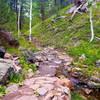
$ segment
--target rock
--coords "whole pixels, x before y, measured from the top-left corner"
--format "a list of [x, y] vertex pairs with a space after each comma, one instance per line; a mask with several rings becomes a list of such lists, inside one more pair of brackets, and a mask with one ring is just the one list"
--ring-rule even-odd
[[31, 87], [33, 90], [37, 90], [40, 86], [41, 88], [40, 84], [33, 84], [35, 85], [30, 85], [30, 89]]
[[28, 73], [28, 78], [34, 77], [33, 76], [34, 74], [31, 68], [30, 70], [29, 68]]
[[47, 65], [40, 65], [39, 72], [40, 70], [40, 75], [45, 76], [43, 75], [55, 76], [56, 72], [56, 71], [55, 67], [51, 67]]
[[88, 84], [91, 88], [100, 88], [100, 78], [95, 76], [91, 76], [89, 81]]
[[16, 39], [15, 38], [10, 31], [9, 33], [7, 29], [7, 32], [5, 29], [1, 28], [0, 29], [0, 34], [1, 38], [5, 41], [2, 42], [6, 41], [4, 42], [14, 47], [18, 47], [19, 45], [19, 41]]
[[4, 58], [4, 56], [6, 52], [5, 48], [2, 46], [0, 48], [0, 58]]
[[96, 67], [100, 68], [100, 60], [97, 60], [96, 63]]
[[9, 73], [13, 73], [14, 71], [13, 65], [11, 60], [8, 60], [0, 59], [0, 83], [2, 83], [6, 82], [9, 75]]
[[12, 59], [12, 55], [8, 53], [5, 53], [4, 58], [5, 59]]
[[58, 84], [62, 85], [69, 88], [72, 88], [72, 83], [69, 79], [65, 78], [63, 79], [59, 81], [58, 80]]
[[76, 78], [80, 78], [82, 75], [82, 73], [80, 72], [74, 72], [69, 74], [71, 75], [69, 76]]
[[82, 69], [78, 67], [74, 67], [73, 69], [72, 67], [72, 72], [79, 71], [83, 70]]
[[15, 85], [8, 86], [6, 89], [6, 91], [7, 93], [11, 93], [18, 90], [19, 86], [18, 84], [13, 84]]
[[39, 88], [35, 91], [41, 96], [43, 96], [48, 92], [47, 88], [43, 87]]
[[100, 83], [96, 83], [92, 81], [89, 81], [88, 84], [89, 87], [94, 88], [100, 88]]
[[91, 89], [85, 88], [82, 90], [88, 95], [92, 92], [93, 92]]
[[97, 82], [95, 83], [100, 83], [100, 78], [99, 78], [95, 76], [91, 76], [90, 80], [91, 78], [91, 81]]
[[79, 61], [80, 60], [84, 61], [86, 58], [85, 54], [83, 54], [79, 57]]

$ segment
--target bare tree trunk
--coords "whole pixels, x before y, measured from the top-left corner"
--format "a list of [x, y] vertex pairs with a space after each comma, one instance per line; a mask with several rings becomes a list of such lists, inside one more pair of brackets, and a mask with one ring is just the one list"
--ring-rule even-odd
[[93, 26], [92, 13], [92, 6], [90, 9], [90, 18], [91, 30], [91, 37], [90, 42], [92, 42], [94, 38], [94, 31]]
[[20, 7], [21, 9], [20, 0], [18, 0], [18, 23], [17, 21], [18, 29], [18, 38], [20, 35], [20, 12], [21, 14], [20, 9], [21, 11]]
[[32, 42], [32, 0], [30, 0], [30, 21], [29, 25], [30, 31], [29, 38], [29, 42]]

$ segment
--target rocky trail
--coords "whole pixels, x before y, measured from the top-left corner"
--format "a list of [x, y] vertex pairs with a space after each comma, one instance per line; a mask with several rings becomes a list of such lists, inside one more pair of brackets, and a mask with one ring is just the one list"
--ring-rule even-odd
[[[64, 52], [62, 52], [53, 47], [38, 47], [39, 52], [33, 53], [27, 50], [23, 50], [24, 53], [25, 51], [25, 55], [24, 56], [29, 63], [30, 64], [36, 64], [38, 67], [38, 69], [34, 74], [30, 68], [28, 71], [28, 76], [26, 80], [24, 80], [21, 86], [17, 84], [11, 85], [7, 87], [8, 94], [1, 99], [2, 100], [71, 100], [71, 91], [78, 90], [83, 90], [84, 93], [90, 95], [88, 94], [93, 93], [93, 89], [91, 88], [95, 85], [96, 86], [100, 86], [100, 79], [94, 76], [88, 81], [87, 82], [87, 78], [78, 70], [82, 70], [78, 67], [74, 67], [72, 64], [73, 60], [71, 56], [68, 55]], [[16, 69], [20, 69], [18, 66]], [[98, 98], [95, 100], [99, 100]], [[97, 81], [97, 83], [94, 82]], [[77, 71], [74, 71], [75, 70]]]

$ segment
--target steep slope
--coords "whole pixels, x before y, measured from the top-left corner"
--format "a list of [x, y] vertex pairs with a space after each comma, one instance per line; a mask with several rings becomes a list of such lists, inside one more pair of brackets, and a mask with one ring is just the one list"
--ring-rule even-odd
[[[96, 36], [93, 42], [92, 43], [88, 42], [90, 41], [91, 34], [90, 27], [90, 20], [89, 11], [88, 13], [78, 14], [72, 19], [74, 20], [70, 20], [71, 14], [65, 14], [68, 9], [70, 8], [69, 6], [65, 8], [61, 11], [60, 10], [59, 15], [52, 16], [51, 18], [47, 19], [44, 23], [38, 24], [37, 25], [33, 27], [32, 32], [33, 30], [33, 36], [38, 38], [40, 41], [42, 45], [52, 45], [63, 50], [64, 50], [75, 58], [74, 62], [73, 64], [82, 68], [83, 69], [82, 72], [88, 75], [94, 74], [97, 73], [96, 71], [100, 72], [100, 68], [97, 68], [95, 62], [100, 59], [100, 38], [97, 37], [100, 37], [100, 27], [99, 29], [100, 23], [100, 3], [97, 4], [98, 7], [93, 9], [93, 20], [95, 36]], [[50, 21], [53, 19], [55, 19], [59, 16], [66, 16], [66, 18], [60, 19], [58, 19], [54, 22]]]

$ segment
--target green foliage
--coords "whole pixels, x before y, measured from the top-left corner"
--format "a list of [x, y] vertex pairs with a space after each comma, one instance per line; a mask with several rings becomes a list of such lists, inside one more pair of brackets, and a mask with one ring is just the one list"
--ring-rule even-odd
[[17, 73], [10, 73], [9, 78], [9, 82], [12, 83], [18, 83], [22, 82], [22, 78], [21, 74]]
[[94, 0], [88, 0], [88, 6], [89, 8], [93, 6], [95, 3], [96, 5], [96, 1]]
[[5, 93], [5, 91], [6, 87], [1, 85], [0, 86], [0, 97], [2, 97]]
[[33, 72], [37, 70], [37, 66], [34, 64], [28, 64], [24, 57], [22, 56], [20, 56], [20, 63], [22, 66], [22, 68], [28, 70], [28, 69], [32, 69], [33, 71]]
[[87, 100], [83, 98], [82, 98], [80, 94], [78, 93], [73, 93], [72, 96], [72, 100]]
[[100, 55], [100, 50], [96, 48], [98, 47], [96, 45], [92, 43], [92, 44], [84, 41], [80, 41], [80, 44], [79, 45], [75, 47], [71, 47], [69, 51], [69, 53], [77, 58], [77, 61], [79, 57], [83, 54], [87, 57], [86, 58], [83, 62], [83, 64], [85, 64], [95, 66], [96, 59], [97, 60], [100, 58], [99, 53]]

